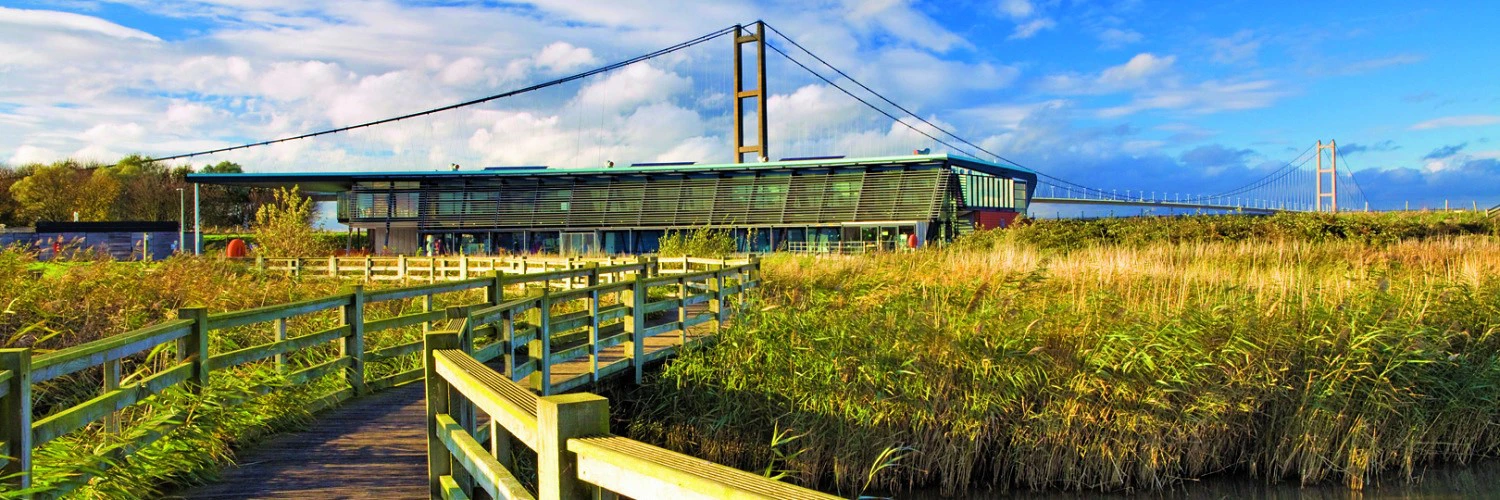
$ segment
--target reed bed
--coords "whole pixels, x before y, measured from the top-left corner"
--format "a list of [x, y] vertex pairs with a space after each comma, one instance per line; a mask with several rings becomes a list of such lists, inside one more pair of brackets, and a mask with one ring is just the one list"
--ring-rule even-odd
[[[271, 433], [298, 426], [311, 418], [306, 408], [322, 396], [347, 387], [337, 375], [296, 387], [288, 384], [271, 359], [214, 373], [202, 396], [175, 389], [119, 412], [120, 430], [114, 433], [98, 423], [53, 441], [36, 450], [34, 478], [39, 494], [67, 484], [77, 488], [67, 496], [79, 498], [158, 498], [174, 487], [213, 479], [222, 465], [233, 461], [235, 449]], [[62, 349], [175, 318], [177, 309], [191, 305], [207, 306], [211, 312], [233, 311], [330, 295], [353, 283], [321, 278], [301, 280], [273, 273], [263, 273], [226, 260], [180, 257], [154, 263], [97, 261], [65, 263], [42, 270], [29, 253], [12, 249], [0, 251], [0, 301], [7, 305], [0, 317], [0, 332], [5, 347], [32, 347], [37, 353]], [[100, 390], [102, 372], [95, 368], [43, 383], [34, 392], [35, 419], [93, 398]], [[209, 344], [215, 354], [275, 341], [274, 326], [260, 324], [215, 331]], [[127, 382], [159, 372], [175, 354], [168, 349], [124, 360], [122, 368]], [[334, 310], [290, 318], [287, 333], [296, 337], [336, 326], [340, 319]], [[287, 372], [308, 367], [338, 356], [337, 346], [326, 345], [286, 355]], [[421, 311], [421, 299], [367, 304], [365, 319], [371, 321]], [[368, 334], [365, 347], [372, 350], [421, 339], [420, 326]], [[367, 378], [374, 379], [421, 366], [416, 354], [367, 365]], [[180, 424], [168, 436], [124, 459], [123, 446], [170, 423]], [[481, 290], [435, 296], [435, 307], [483, 302]], [[252, 389], [260, 383], [278, 388], [262, 396]], [[22, 492], [0, 492], [2, 499]], [[401, 286], [394, 282], [371, 286]]]
[[1500, 450], [1500, 242], [1482, 229], [1391, 242], [1362, 238], [1180, 239], [1128, 244], [1048, 245], [996, 233], [948, 249], [854, 257], [768, 256], [761, 296], [715, 346], [687, 350], [644, 387], [621, 396], [620, 412], [631, 412], [629, 435], [687, 453], [749, 470], [785, 472], [788, 480], [844, 495], [939, 487], [944, 493], [1002, 490], [1154, 491], [1215, 474], [1247, 474], [1268, 481], [1339, 482], [1355, 490], [1381, 478], [1411, 480], [1432, 463], [1469, 461]]

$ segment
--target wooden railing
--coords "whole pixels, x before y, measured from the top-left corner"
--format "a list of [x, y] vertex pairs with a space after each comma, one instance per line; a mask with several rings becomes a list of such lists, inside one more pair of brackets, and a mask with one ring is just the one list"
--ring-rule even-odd
[[[369, 333], [420, 325], [427, 331], [431, 323], [473, 309], [476, 319], [505, 318], [506, 333], [529, 332], [528, 361], [516, 364], [548, 375], [552, 365], [580, 355], [569, 332], [589, 324], [592, 340], [615, 329], [600, 327], [619, 315], [598, 301], [601, 294], [665, 282], [696, 283], [692, 274], [654, 278], [658, 263], [644, 260], [631, 264], [516, 275], [498, 271], [486, 277], [367, 292], [359, 285], [337, 295], [240, 311], [211, 314], [204, 308], [182, 308], [179, 319], [35, 357], [30, 349], [0, 349], [0, 459], [8, 458], [0, 469], [0, 487], [30, 488], [33, 451], [51, 440], [102, 421], [107, 429], [118, 429], [117, 412], [133, 405], [151, 403], [166, 390], [179, 386], [198, 393], [208, 386], [210, 374], [270, 359], [291, 384], [306, 384], [334, 374], [343, 377], [342, 388], [320, 398], [310, 409], [314, 411], [367, 393], [423, 379], [421, 367], [367, 380], [366, 365], [421, 352], [422, 340], [370, 350], [365, 347]], [[100, 395], [33, 421], [33, 392], [36, 385], [81, 371], [103, 369]], [[215, 331], [268, 323], [276, 334], [273, 342], [220, 353], [211, 352], [208, 339]], [[582, 298], [592, 299], [589, 318], [580, 323], [578, 314], [558, 316], [543, 315], [540, 326], [521, 321], [520, 312], [531, 306], [545, 312]], [[338, 309], [338, 326], [289, 338], [287, 324], [293, 318]], [[366, 322], [365, 309], [372, 303], [423, 298], [423, 311]], [[433, 296], [479, 289], [486, 290], [484, 302], [445, 310], [433, 310]], [[172, 422], [115, 451], [121, 459], [152, 443], [178, 426]], [[318, 348], [336, 344], [336, 355], [290, 372], [289, 357], [300, 352], [316, 358]], [[518, 335], [473, 352], [517, 359]], [[158, 363], [153, 373], [121, 380], [121, 364], [125, 361]], [[505, 302], [505, 288], [537, 289], [537, 296]], [[748, 281], [758, 273], [758, 260], [733, 268]], [[554, 386], [541, 377], [537, 386], [545, 393], [577, 386], [576, 382]], [[474, 340], [473, 334], [497, 331], [492, 327], [472, 329], [466, 326], [461, 332], [468, 343]], [[552, 289], [570, 287], [577, 281], [594, 285], [553, 296]], [[263, 395], [279, 385], [263, 384], [252, 388]], [[173, 355], [168, 362], [155, 361], [160, 353]], [[83, 476], [70, 484], [74, 487], [90, 479]], [[597, 380], [602, 372], [596, 369], [588, 380]], [[686, 303], [680, 297], [666, 302]], [[680, 261], [691, 267], [693, 259]]]
[[1492, 218], [1500, 217], [1500, 205], [1495, 205], [1497, 206], [1491, 208], [1487, 210], [1487, 215]]
[[792, 253], [829, 254], [850, 254], [857, 255], [869, 253], [898, 251], [908, 249], [905, 241], [898, 242], [893, 240], [878, 242], [825, 242], [821, 243], [793, 242], [787, 243], [783, 250]]
[[[644, 338], [677, 328], [683, 336], [690, 325], [727, 320], [731, 298], [756, 283], [757, 263], [668, 277], [634, 279], [631, 283], [598, 285], [562, 293], [513, 301], [482, 309], [467, 311], [462, 328], [453, 332], [433, 332], [426, 335], [425, 359], [430, 498], [471, 499], [481, 490], [493, 499], [564, 499], [613, 497], [616, 493], [634, 498], [837, 498], [827, 495], [610, 434], [608, 400], [589, 393], [547, 395], [550, 386], [535, 382], [548, 380], [548, 364], [587, 355], [594, 360], [606, 348], [629, 343], [631, 356], [605, 366], [593, 363], [590, 373], [572, 380], [594, 380], [633, 365], [638, 368], [654, 357], [642, 352]], [[512, 447], [517, 442], [536, 452], [536, 495], [524, 487], [515, 474]], [[502, 354], [490, 347], [475, 347], [472, 338], [479, 330], [501, 324], [497, 341], [505, 350], [528, 345], [537, 352], [521, 363], [513, 363], [514, 354]], [[549, 308], [575, 297], [589, 301], [588, 316], [551, 315]], [[549, 348], [546, 338], [558, 342], [575, 323], [586, 329], [587, 339], [560, 351]], [[534, 334], [514, 328], [516, 316], [538, 310], [542, 333]], [[651, 302], [647, 298], [650, 288], [673, 285], [680, 291], [674, 299]], [[677, 320], [651, 328], [642, 328], [651, 314], [675, 310]], [[710, 301], [709, 313], [685, 320], [685, 308], [699, 300]], [[600, 294], [623, 293], [620, 303], [600, 308]], [[605, 334], [604, 317], [622, 319], [624, 327]], [[504, 356], [504, 374], [485, 365], [484, 360]], [[704, 293], [693, 293], [699, 283], [709, 284]], [[480, 414], [489, 417], [486, 425], [480, 425]], [[530, 386], [516, 383], [529, 376]]]
[[[294, 276], [357, 277], [370, 281], [432, 282], [469, 279], [471, 277], [486, 276], [496, 271], [503, 271], [509, 274], [526, 274], [581, 269], [590, 266], [612, 267], [640, 262], [640, 258], [611, 257], [605, 258], [572, 258], [525, 256], [458, 256], [437, 257], [386, 256], [290, 258], [257, 257], [253, 259], [254, 265], [265, 271], [286, 273]], [[732, 260], [727, 258], [666, 257], [654, 258], [645, 259], [652, 263], [660, 262], [662, 272], [683, 272], [687, 270], [704, 270], [723, 265]]]

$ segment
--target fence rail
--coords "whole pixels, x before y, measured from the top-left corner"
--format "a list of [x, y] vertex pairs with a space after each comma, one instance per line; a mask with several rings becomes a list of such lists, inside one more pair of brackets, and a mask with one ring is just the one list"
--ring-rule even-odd
[[1497, 206], [1491, 208], [1487, 210], [1487, 215], [1493, 218], [1500, 217], [1500, 205], [1495, 205]]
[[[629, 312], [623, 304], [603, 304], [600, 297], [634, 292], [644, 304], [648, 284], [677, 284], [677, 295], [661, 301], [684, 305], [687, 291], [704, 289], [705, 277], [737, 276], [737, 292], [758, 280], [759, 261], [728, 262], [721, 259], [677, 258], [604, 266], [592, 261], [585, 267], [515, 275], [496, 268], [490, 276], [369, 292], [357, 285], [331, 296], [244, 310], [210, 314], [204, 307], [180, 309], [178, 319], [50, 353], [34, 355], [31, 349], [0, 349], [0, 486], [22, 489], [32, 487], [32, 451], [54, 439], [101, 422], [109, 432], [118, 432], [118, 412], [133, 405], [150, 404], [165, 392], [178, 386], [196, 394], [209, 385], [211, 373], [228, 373], [247, 364], [270, 362], [292, 384], [302, 385], [338, 375], [340, 388], [319, 398], [313, 411], [368, 393], [424, 379], [421, 366], [371, 379], [367, 365], [421, 353], [423, 340], [367, 350], [368, 333], [420, 325], [426, 333], [437, 320], [464, 319], [459, 335], [469, 352], [492, 359], [503, 356], [511, 376], [532, 378], [532, 386], [546, 394], [568, 390], [621, 369], [597, 366], [586, 376], [553, 382], [549, 377], [552, 366], [584, 356], [597, 356], [599, 350], [634, 338], [616, 332], [643, 332]], [[101, 392], [92, 399], [57, 410], [34, 422], [33, 396], [35, 385], [88, 370], [101, 370]], [[266, 324], [274, 333], [274, 341], [223, 352], [212, 352], [208, 341], [215, 331]], [[364, 313], [373, 303], [422, 298], [422, 311], [367, 321]], [[338, 325], [302, 335], [288, 336], [288, 323], [333, 311]], [[435, 311], [434, 296], [485, 289], [483, 302]], [[168, 422], [115, 452], [114, 459], [124, 458], [170, 433], [178, 424]], [[122, 378], [122, 362], [150, 368]], [[253, 386], [253, 393], [267, 394], [280, 382]], [[517, 288], [523, 297], [507, 301], [506, 288]], [[689, 272], [694, 266], [718, 265], [717, 271]], [[659, 269], [674, 268], [678, 275], [657, 277]], [[91, 477], [79, 477], [63, 488], [85, 484]], [[477, 335], [483, 347], [472, 350]], [[292, 357], [310, 358], [294, 364]], [[485, 325], [469, 319], [489, 319]]]
[[812, 242], [790, 242], [786, 244], [785, 251], [792, 253], [825, 254], [851, 254], [855, 255], [880, 252], [890, 252], [908, 249], [905, 241], [898, 242], [891, 240], [876, 242]]
[[[508, 274], [533, 274], [563, 271], [577, 271], [591, 266], [612, 267], [640, 262], [638, 258], [585, 258], [474, 256], [459, 255], [443, 257], [378, 256], [348, 257], [290, 258], [256, 257], [254, 261], [256, 267], [265, 271], [285, 273], [298, 276], [345, 277], [359, 277], [369, 281], [436, 282], [462, 280], [489, 275], [496, 271], [503, 271]], [[744, 259], [686, 257], [659, 257], [647, 261], [659, 266], [662, 273], [678, 273], [726, 265], [732, 260], [744, 263]]]

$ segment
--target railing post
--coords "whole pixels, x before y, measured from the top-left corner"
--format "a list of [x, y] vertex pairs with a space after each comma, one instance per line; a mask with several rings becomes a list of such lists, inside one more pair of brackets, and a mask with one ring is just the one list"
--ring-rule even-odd
[[329, 277], [334, 278], [338, 277], [339, 273], [337, 258], [336, 256], [330, 256], [328, 263], [328, 273]]
[[538, 308], [539, 315], [537, 339], [531, 341], [528, 348], [531, 358], [535, 359], [538, 365], [536, 369], [531, 376], [533, 389], [543, 396], [550, 395], [551, 391], [550, 379], [551, 371], [550, 356], [551, 352], [550, 311], [552, 303], [548, 287], [544, 285]]
[[677, 288], [678, 308], [677, 315], [681, 344], [685, 347], [688, 341], [688, 328], [686, 324], [687, 314], [687, 307], [686, 300], [688, 296], [688, 290], [686, 274], [680, 276], [677, 281]]
[[[107, 393], [111, 391], [119, 389], [121, 378], [121, 361], [118, 359], [107, 359], [102, 366], [103, 374], [103, 392]], [[117, 434], [120, 432], [120, 421], [117, 410], [104, 417], [104, 425], [106, 433]]]
[[207, 309], [203, 307], [191, 307], [179, 309], [179, 319], [188, 319], [193, 320], [188, 335], [177, 341], [177, 362], [192, 362], [192, 373], [188, 381], [192, 392], [199, 395], [208, 384], [209, 378], [207, 359], [209, 355], [208, 334], [208, 316]]
[[349, 358], [351, 363], [346, 370], [346, 377], [349, 385], [355, 395], [362, 395], [368, 392], [363, 377], [364, 363], [364, 323], [363, 319], [364, 297], [363, 285], [353, 285], [351, 301], [342, 307], [342, 316], [344, 324], [350, 327], [350, 331], [341, 344], [340, 355]]
[[654, 256], [650, 258], [648, 270], [648, 276], [653, 277], [660, 275], [660, 263], [659, 258]]
[[[588, 302], [589, 322], [588, 329], [589, 343], [590, 381], [596, 384], [599, 380], [598, 373], [599, 335], [599, 301], [600, 295], [597, 289], [589, 290]], [[591, 281], [597, 280], [597, 274], [590, 274]], [[593, 265], [596, 270], [597, 265]]]
[[490, 305], [498, 305], [504, 302], [504, 287], [505, 271], [496, 269], [493, 273], [493, 282], [488, 288], [488, 297]]
[[295, 277], [300, 277], [302, 268], [302, 258], [294, 258], [291, 262], [292, 270], [291, 274]]
[[402, 254], [398, 255], [397, 264], [397, 279], [403, 283], [406, 283], [407, 277], [407, 262], [406, 255]]
[[[287, 339], [287, 318], [279, 318], [276, 323], [275, 339], [279, 342]], [[275, 366], [278, 373], [286, 373], [286, 354], [277, 354], [274, 359]]]
[[18, 490], [29, 488], [32, 483], [32, 436], [31, 371], [31, 349], [0, 349], [0, 370], [12, 371], [12, 375], [5, 385], [7, 390], [0, 400], [0, 436], [6, 448], [0, 450], [0, 454], [11, 457], [0, 470], [0, 484], [11, 486]]
[[257, 253], [255, 259], [256, 265], [256, 269], [261, 272], [266, 272], [266, 265], [264, 257], [262, 254]]
[[727, 317], [725, 313], [724, 300], [724, 290], [726, 267], [722, 267], [714, 273], [711, 285], [712, 300], [710, 303], [710, 312], [714, 319], [716, 332], [722, 330], [725, 326]]
[[504, 344], [504, 374], [508, 379], [516, 383], [515, 370], [516, 363], [515, 356], [516, 348], [515, 341], [515, 315], [514, 310], [504, 310], [502, 315], [503, 327], [503, 331], [502, 335]]
[[459, 259], [459, 279], [464, 280], [468, 279], [469, 273], [469, 261], [466, 254], [460, 254]]
[[623, 302], [629, 304], [631, 314], [625, 323], [625, 328], [629, 335], [630, 341], [629, 351], [634, 372], [634, 380], [637, 385], [643, 382], [644, 356], [645, 307], [647, 296], [647, 290], [644, 275], [637, 275]]
[[453, 457], [437, 434], [436, 415], [450, 413], [450, 386], [436, 371], [434, 351], [442, 349], [454, 349], [458, 347], [458, 336], [451, 332], [432, 332], [424, 336], [423, 360], [425, 384], [428, 472], [430, 499], [443, 499], [439, 478], [453, 473]]
[[567, 441], [572, 438], [605, 435], [609, 433], [609, 407], [607, 399], [597, 395], [585, 393], [541, 397], [537, 402], [538, 442], [537, 453], [538, 500], [589, 499], [613, 496], [578, 478], [576, 454], [567, 451]]

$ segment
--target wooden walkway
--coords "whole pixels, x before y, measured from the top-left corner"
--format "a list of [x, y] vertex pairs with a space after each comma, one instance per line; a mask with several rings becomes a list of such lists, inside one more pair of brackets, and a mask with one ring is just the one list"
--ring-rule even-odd
[[[414, 383], [355, 400], [318, 415], [307, 429], [279, 434], [242, 452], [235, 465], [226, 468], [216, 483], [177, 492], [168, 498], [207, 499], [267, 498], [272, 499], [382, 499], [427, 498], [426, 418], [423, 385]], [[552, 376], [553, 385], [591, 374], [587, 358], [554, 365]], [[645, 338], [647, 355], [680, 346], [682, 334], [675, 331]], [[624, 346], [615, 346], [601, 352], [598, 363], [601, 367], [627, 358]], [[710, 323], [688, 329], [689, 343], [711, 336], [714, 326]], [[690, 315], [706, 311], [705, 303], [689, 307]], [[668, 323], [664, 317], [649, 326]]]

